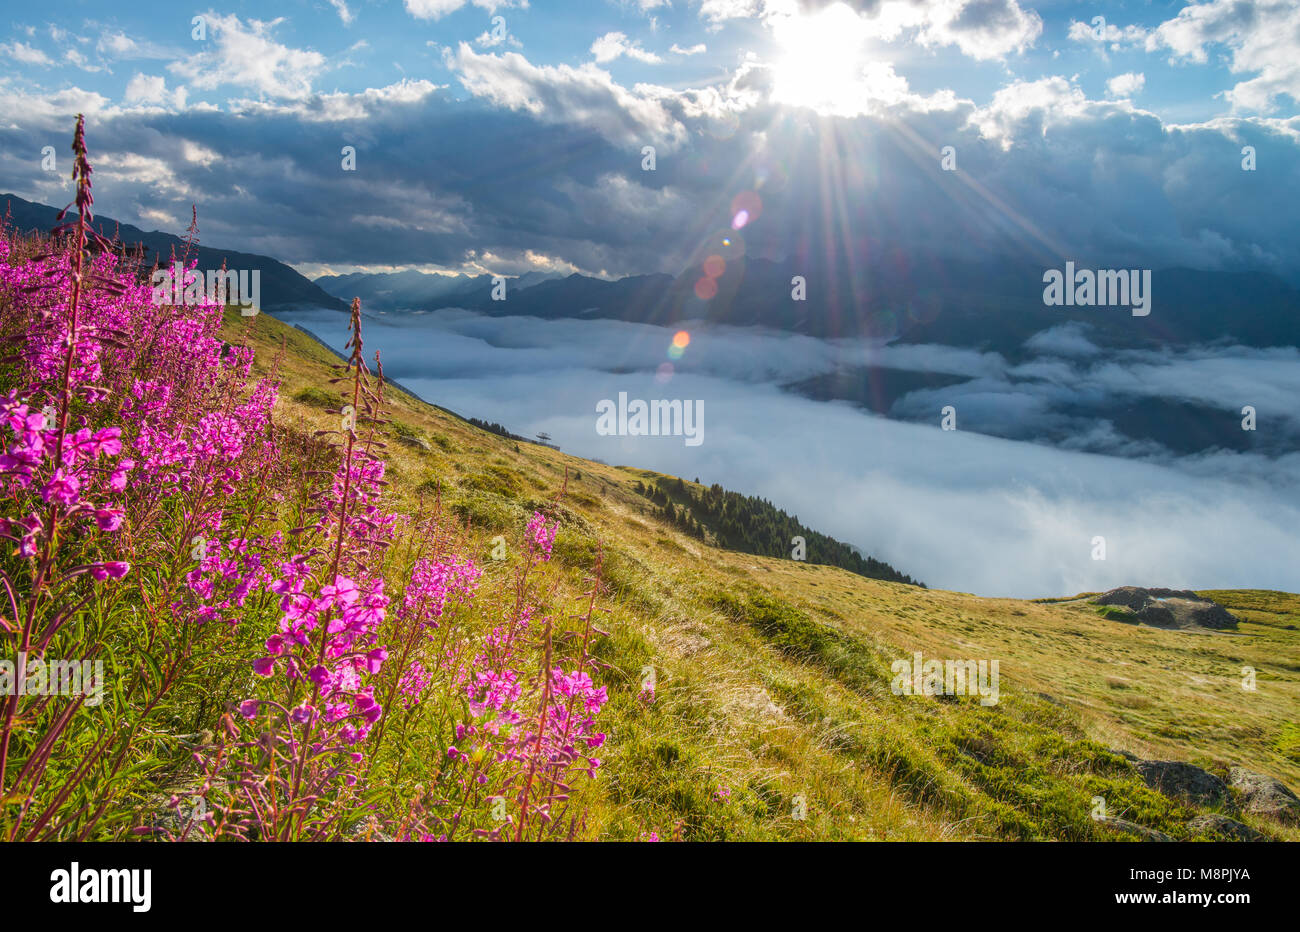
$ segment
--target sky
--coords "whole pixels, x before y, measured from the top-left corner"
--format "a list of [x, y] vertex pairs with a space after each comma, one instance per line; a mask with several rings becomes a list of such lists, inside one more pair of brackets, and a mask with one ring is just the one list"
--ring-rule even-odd
[[[206, 243], [273, 255], [309, 275], [391, 269], [518, 274], [536, 269], [614, 277], [657, 270], [677, 274], [718, 231], [738, 230], [749, 254], [775, 258], [823, 247], [834, 237], [919, 248], [1018, 253], [1129, 266], [1258, 269], [1300, 284], [1300, 7], [1289, 0], [1029, 4], [1020, 0], [883, 0], [849, 5], [808, 0], [506, 0], [295, 0], [194, 7], [56, 1], [7, 7], [0, 14], [0, 190], [60, 206], [68, 200], [67, 164], [47, 165], [44, 146], [65, 161], [74, 113], [84, 111], [101, 212], [144, 228], [181, 232], [195, 205]], [[355, 151], [354, 171], [345, 169], [344, 146]], [[752, 206], [740, 228], [736, 203]]]

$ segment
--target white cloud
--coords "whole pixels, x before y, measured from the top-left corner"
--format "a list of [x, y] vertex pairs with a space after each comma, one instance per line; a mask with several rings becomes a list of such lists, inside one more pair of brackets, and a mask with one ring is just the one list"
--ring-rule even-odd
[[168, 59], [179, 57], [182, 52], [164, 47], [151, 42], [138, 40], [127, 35], [120, 30], [115, 32], [104, 32], [96, 42], [96, 51], [101, 55], [111, 60]]
[[338, 14], [343, 25], [348, 26], [355, 20], [355, 15], [349, 8], [345, 0], [329, 0], [330, 4], [334, 7]]
[[1126, 73], [1118, 75], [1108, 80], [1106, 86], [1108, 95], [1118, 98], [1128, 98], [1141, 91], [1146, 83], [1144, 73]]
[[981, 134], [987, 138], [1001, 139], [1005, 148], [1009, 146], [1015, 135], [1015, 127], [1034, 114], [1045, 120], [1052, 118], [1064, 120], [1081, 113], [1087, 105], [1087, 99], [1082, 90], [1061, 76], [1052, 76], [1033, 81], [1017, 80], [997, 91], [989, 105], [976, 111], [971, 117], [971, 122], [980, 128]]
[[289, 101], [233, 100], [229, 102], [231, 112], [237, 113], [291, 117], [310, 123], [355, 121], [373, 119], [390, 105], [407, 105], [417, 103], [447, 85], [436, 85], [425, 79], [415, 80], [404, 78], [394, 84], [379, 88], [369, 88], [357, 93], [338, 92], [319, 94]]
[[[865, 36], [890, 43], [908, 32], [918, 44], [927, 47], [954, 46], [966, 56], [979, 60], [1001, 59], [1013, 52], [1020, 52], [1033, 45], [1042, 32], [1042, 20], [1036, 12], [1023, 9], [1016, 0], [883, 0], [862, 11], [854, 13]], [[799, 0], [766, 0], [764, 19], [775, 30], [784, 22], [853, 11], [845, 3], [834, 4], [815, 13], [803, 11]]]
[[728, 20], [753, 17], [759, 14], [763, 5], [762, 0], [702, 0], [699, 12], [700, 17], [716, 25]]
[[707, 46], [703, 43], [699, 43], [689, 47], [682, 47], [674, 42], [670, 48], [670, 52], [677, 55], [690, 56], [707, 52]]
[[328, 67], [325, 56], [315, 51], [290, 48], [273, 40], [271, 32], [281, 19], [270, 21], [249, 20], [246, 24], [234, 15], [223, 16], [209, 12], [206, 16], [209, 38], [203, 50], [168, 65], [168, 70], [184, 78], [195, 88], [209, 90], [224, 85], [247, 87], [269, 97], [295, 99], [306, 97], [311, 93], [313, 79]]
[[1090, 357], [1099, 354], [1102, 350], [1086, 337], [1087, 328], [1076, 322], [1069, 322], [1038, 333], [1025, 342], [1026, 348], [1041, 354], [1071, 357]]
[[1254, 73], [1256, 77], [1238, 83], [1225, 93], [1235, 107], [1267, 113], [1278, 109], [1278, 97], [1285, 95], [1300, 103], [1300, 5], [1290, 0], [1210, 0], [1186, 5], [1176, 17], [1161, 24], [1147, 40], [1147, 49], [1168, 48], [1174, 61], [1185, 60], [1200, 64], [1208, 62], [1210, 47], [1223, 46], [1231, 51], [1230, 71], [1235, 74]]
[[468, 0], [404, 0], [404, 5], [409, 14], [419, 19], [438, 19], [465, 6]]
[[128, 82], [124, 96], [125, 101], [129, 104], [138, 104], [168, 106], [183, 110], [187, 94], [185, 87], [180, 87], [171, 92], [167, 91], [165, 77], [136, 73]]
[[64, 59], [70, 64], [82, 70], [93, 73], [105, 71], [105, 66], [92, 65], [85, 55], [75, 48], [67, 48], [64, 52]]
[[979, 60], [1000, 59], [1013, 52], [1020, 52], [1034, 43], [1042, 32], [1042, 20], [1034, 10], [1025, 11], [1015, 0], [939, 0], [926, 6], [927, 15], [925, 24], [918, 34], [918, 42], [928, 46], [954, 45], [965, 55]]
[[[470, 0], [404, 0], [405, 9], [416, 19], [437, 20], [466, 6]], [[528, 0], [473, 0], [473, 5], [493, 13], [500, 9], [518, 8], [527, 9], [529, 5]]]
[[685, 139], [686, 130], [660, 101], [628, 90], [613, 81], [610, 74], [589, 63], [578, 68], [567, 66], [535, 66], [518, 53], [508, 52], [499, 56], [476, 53], [463, 41], [456, 52], [446, 51], [447, 63], [470, 93], [513, 110], [522, 110], [551, 123], [570, 123], [595, 129], [616, 145], [637, 147], [649, 143], [673, 145]]
[[616, 31], [607, 33], [594, 41], [590, 48], [597, 63], [606, 63], [622, 56], [650, 64], [658, 64], [663, 60], [657, 55], [642, 48], [638, 40], [629, 40], [625, 33]]
[[1104, 46], [1108, 46], [1113, 50], [1143, 44], [1148, 36], [1147, 29], [1137, 25], [1131, 25], [1121, 27], [1104, 21], [1095, 25], [1075, 20], [1071, 21], [1067, 36], [1074, 41], [1084, 43], [1092, 42]]
[[53, 65], [53, 61], [42, 51], [24, 43], [16, 41], [12, 43], [0, 44], [0, 53], [21, 64], [42, 66], [47, 67]]

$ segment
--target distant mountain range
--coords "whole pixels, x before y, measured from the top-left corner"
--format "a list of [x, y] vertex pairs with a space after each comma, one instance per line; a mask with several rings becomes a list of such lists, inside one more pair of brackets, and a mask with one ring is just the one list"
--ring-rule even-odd
[[[1073, 320], [1092, 325], [1089, 338], [1108, 348], [1179, 346], [1224, 341], [1255, 347], [1300, 345], [1300, 293], [1275, 276], [1172, 268], [1152, 272], [1150, 316], [1134, 317], [1128, 307], [1050, 307], [1043, 302], [1045, 266], [1019, 261], [1000, 260], [978, 263], [935, 255], [907, 255], [869, 249], [861, 256], [816, 261], [807, 257], [783, 260], [733, 259], [715, 280], [717, 294], [706, 302], [696, 295], [696, 283], [704, 276], [698, 265], [675, 277], [667, 274], [636, 275], [612, 281], [575, 274], [564, 277], [527, 276], [507, 282], [506, 300], [493, 300], [490, 276], [441, 276], [412, 272], [319, 278], [315, 283], [340, 298], [358, 293], [364, 302], [389, 309], [428, 310], [457, 307], [495, 316], [533, 316], [545, 318], [603, 318], [672, 326], [694, 318], [739, 326], [758, 326], [819, 337], [892, 337], [904, 342], [933, 343], [998, 351], [1015, 360], [1023, 355], [1023, 343], [1034, 334]], [[799, 275], [806, 281], [806, 301], [792, 300], [792, 280]]]
[[[806, 256], [778, 262], [735, 258], [715, 280], [717, 295], [705, 302], [695, 292], [703, 273], [699, 265], [679, 275], [638, 275], [611, 281], [580, 275], [509, 279], [504, 300], [493, 300], [490, 276], [438, 276], [412, 272], [317, 279], [317, 284], [340, 297], [360, 294], [364, 303], [399, 314], [407, 310], [466, 309], [497, 317], [596, 318], [672, 326], [699, 319], [736, 326], [758, 326], [822, 338], [873, 337], [999, 352], [1013, 365], [1044, 352], [1026, 340], [1071, 320], [1089, 325], [1083, 334], [1104, 353], [1136, 349], [1161, 350], [1211, 344], [1235, 344], [1250, 347], [1300, 346], [1300, 293], [1275, 276], [1172, 268], [1152, 271], [1149, 316], [1134, 316], [1130, 307], [1050, 306], [1044, 303], [1044, 266], [1009, 260], [976, 263], [931, 255], [905, 257], [879, 248], [855, 259], [818, 262]], [[1082, 395], [1073, 401], [1054, 404], [1057, 419], [1026, 432], [1015, 419], [985, 418], [976, 429], [993, 435], [1051, 444], [1074, 442], [1084, 425], [1100, 424], [1133, 441], [1154, 441], [1178, 455], [1216, 449], [1279, 455], [1296, 450], [1300, 439], [1280, 421], [1277, 429], [1263, 432], [1242, 431], [1238, 406], [1172, 399]], [[969, 376], [859, 365], [793, 382], [781, 387], [816, 400], [842, 400], [891, 418], [916, 419], [916, 412], [901, 402], [912, 391], [962, 385]], [[807, 301], [792, 301], [792, 278], [805, 279]]]
[[[301, 307], [321, 307], [344, 310], [349, 306], [346, 302], [330, 294], [287, 265], [271, 257], [208, 246], [200, 244], [195, 251], [199, 269], [220, 269], [223, 263], [231, 270], [260, 271], [262, 310], [286, 310]], [[122, 224], [110, 217], [95, 214], [93, 227], [104, 236], [118, 240], [129, 246], [140, 244], [145, 248], [145, 262], [151, 265], [156, 258], [162, 266], [184, 251], [183, 237], [157, 231], [147, 232], [129, 224]], [[8, 210], [11, 226], [22, 234], [37, 231], [47, 232], [57, 224], [58, 208], [29, 201], [12, 194], [0, 194], [0, 217]], [[76, 210], [71, 210], [68, 216], [75, 220]]]
[[[329, 293], [350, 302], [352, 297], [360, 297], [364, 306], [385, 310], [400, 309], [423, 309], [432, 306], [446, 306], [459, 300], [476, 300], [479, 293], [490, 295], [493, 276], [486, 274], [476, 276], [403, 271], [392, 273], [355, 273], [317, 277], [313, 282]], [[558, 277], [560, 273], [531, 272], [521, 276], [507, 279], [506, 286], [509, 293]]]

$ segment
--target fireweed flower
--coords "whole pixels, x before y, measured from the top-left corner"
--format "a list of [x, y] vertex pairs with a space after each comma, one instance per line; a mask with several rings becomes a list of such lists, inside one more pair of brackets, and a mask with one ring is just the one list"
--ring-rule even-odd
[[[0, 387], [0, 537], [24, 561], [67, 548], [86, 584], [122, 581], [135, 563], [152, 568], [174, 560], [180, 584], [158, 615], [174, 624], [252, 626], [264, 648], [237, 658], [255, 677], [218, 728], [223, 753], [196, 753], [214, 782], [252, 793], [283, 792], [276, 811], [296, 813], [288, 823], [270, 824], [263, 812], [232, 813], [225, 827], [239, 837], [303, 837], [311, 832], [295, 819], [318, 799], [343, 799], [375, 760], [390, 716], [421, 726], [452, 709], [437, 812], [413, 800], [414, 821], [395, 833], [398, 837], [447, 840], [467, 831], [454, 814], [484, 797], [518, 801], [522, 774], [535, 770], [537, 800], [567, 794], [574, 777], [596, 775], [606, 735], [595, 725], [608, 693], [557, 652], [549, 669], [538, 669], [555, 611], [524, 578], [506, 601], [480, 597], [484, 570], [465, 554], [471, 542], [431, 520], [430, 546], [403, 565], [387, 558], [389, 543], [403, 542], [419, 521], [391, 511], [383, 461], [373, 454], [358, 423], [330, 468], [308, 457], [285, 448], [304, 441], [271, 419], [278, 395], [277, 379], [253, 376], [253, 348], [223, 337], [223, 307], [205, 302], [184, 307], [155, 304], [136, 267], [109, 249], [82, 256], [81, 291], [75, 302], [69, 248], [31, 259], [0, 234], [0, 300], [17, 337], [13, 379]], [[523, 532], [528, 566], [551, 560], [559, 524], [536, 511]], [[301, 494], [314, 496], [292, 533], [282, 521]], [[89, 165], [77, 202], [89, 218]], [[355, 320], [353, 364], [360, 359], [359, 311]], [[198, 281], [195, 259], [186, 260], [184, 281]], [[462, 611], [487, 624], [462, 624]]]
[[544, 515], [537, 511], [527, 525], [527, 539], [530, 550], [537, 552], [543, 561], [547, 561], [551, 558], [553, 545], [558, 528], [558, 522], [548, 525]]

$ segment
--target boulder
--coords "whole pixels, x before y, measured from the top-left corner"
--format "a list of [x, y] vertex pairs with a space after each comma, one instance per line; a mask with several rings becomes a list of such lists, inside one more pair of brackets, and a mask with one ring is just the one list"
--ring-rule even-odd
[[431, 445], [421, 437], [410, 435], [399, 435], [398, 440], [405, 445], [411, 447], [427, 452], [432, 450]]
[[1102, 825], [1113, 830], [1137, 835], [1146, 841], [1163, 842], [1174, 842], [1174, 838], [1166, 833], [1140, 824], [1116, 817], [1109, 817], [1098, 821]]
[[1187, 824], [1187, 828], [1197, 834], [1216, 836], [1235, 841], [1268, 841], [1266, 836], [1247, 825], [1231, 818], [1216, 814], [1204, 814], [1191, 819]]
[[1201, 597], [1192, 591], [1123, 586], [1094, 597], [1090, 601], [1096, 605], [1122, 607], [1131, 611], [1139, 622], [1162, 628], [1205, 628], [1215, 630], [1236, 629], [1239, 620], [1216, 602]]
[[1236, 811], [1236, 803], [1225, 782], [1203, 769], [1185, 762], [1175, 761], [1139, 760], [1133, 764], [1149, 787], [1172, 797], [1178, 797], [1198, 806], [1222, 806], [1231, 811]]
[[1240, 795], [1246, 812], [1266, 816], [1287, 824], [1300, 824], [1300, 799], [1285, 785], [1274, 778], [1238, 767], [1232, 767], [1229, 773], [1229, 783]]

